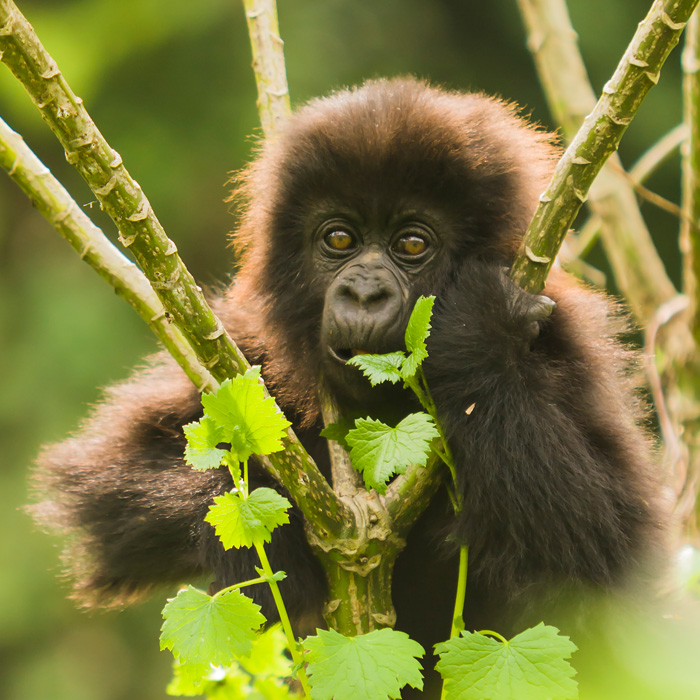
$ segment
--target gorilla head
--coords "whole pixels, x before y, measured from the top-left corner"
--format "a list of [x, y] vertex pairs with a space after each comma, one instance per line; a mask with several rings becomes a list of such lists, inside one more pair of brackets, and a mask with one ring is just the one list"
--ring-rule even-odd
[[243, 179], [237, 196], [248, 203], [237, 240], [243, 262], [241, 280], [253, 272], [248, 289], [263, 294], [267, 328], [276, 329], [284, 348], [286, 384], [295, 375], [300, 394], [315, 386], [320, 367], [327, 388], [344, 404], [376, 404], [385, 388], [368, 395], [369, 384], [345, 361], [358, 352], [387, 352], [403, 348], [403, 333], [412, 307], [419, 294], [437, 293], [448, 284], [466, 257], [507, 265], [531, 216], [554, 155], [549, 136], [535, 130], [515, 116], [513, 107], [481, 95], [446, 93], [413, 80], [376, 81], [314, 101], [298, 112], [280, 136], [266, 145]]

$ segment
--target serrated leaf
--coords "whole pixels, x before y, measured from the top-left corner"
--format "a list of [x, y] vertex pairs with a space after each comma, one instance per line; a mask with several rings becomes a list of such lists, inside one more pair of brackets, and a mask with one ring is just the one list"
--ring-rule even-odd
[[408, 466], [412, 464], [421, 466], [425, 464], [430, 450], [430, 442], [439, 435], [431, 417], [424, 413], [415, 413], [406, 417], [394, 428], [374, 419], [356, 419], [356, 429], [349, 431], [346, 439], [351, 448], [350, 456], [353, 466], [362, 473], [367, 488], [374, 488], [380, 493], [384, 493], [389, 479], [395, 474], [403, 474]]
[[425, 343], [431, 327], [430, 323], [435, 296], [424, 297], [420, 296], [416, 303], [409, 319], [405, 334], [405, 342], [409, 355], [402, 364], [401, 375], [404, 379], [413, 377], [424, 360], [428, 355]]
[[221, 449], [216, 446], [228, 441], [224, 430], [211, 418], [204, 416], [200, 421], [185, 425], [183, 429], [187, 440], [185, 451], [185, 461], [196, 470], [205, 470], [219, 467], [228, 453], [228, 449]]
[[225, 549], [247, 547], [271, 541], [271, 532], [277, 527], [290, 522], [286, 510], [292, 506], [288, 500], [272, 489], [263, 487], [254, 490], [246, 500], [233, 493], [227, 493], [214, 498], [215, 505], [210, 506], [205, 521], [214, 526], [215, 530]]
[[258, 606], [238, 590], [227, 591], [217, 596], [212, 596], [191, 586], [178, 592], [175, 598], [169, 600], [162, 612], [164, 622], [161, 628], [160, 649], [170, 649], [175, 657], [188, 666], [189, 673], [205, 675], [211, 665], [229, 665], [236, 656], [249, 654], [258, 628], [266, 621]]
[[281, 441], [291, 423], [278, 411], [272, 398], [266, 398], [262, 387], [259, 382], [259, 368], [252, 368], [245, 373], [224, 381], [215, 394], [204, 394], [202, 400], [206, 415], [215, 421], [223, 430], [226, 442], [231, 444], [231, 451], [236, 459], [241, 462], [246, 460], [253, 454], [267, 455], [283, 449]]
[[402, 380], [402, 375], [400, 370], [406, 358], [404, 353], [400, 352], [377, 355], [368, 354], [364, 355], [357, 355], [348, 360], [347, 364], [358, 367], [369, 380], [372, 386], [388, 381], [392, 383], [396, 383]]
[[505, 643], [482, 634], [463, 631], [460, 636], [436, 645], [436, 651], [441, 657], [436, 667], [444, 679], [447, 700], [481, 700], [486, 697], [495, 700], [544, 700], [575, 700], [578, 696], [577, 682], [572, 679], [576, 672], [567, 660], [577, 648], [568, 637], [560, 635], [557, 628], [541, 624], [524, 631]]
[[318, 630], [318, 635], [305, 640], [304, 645], [307, 650], [308, 674], [314, 700], [383, 700], [400, 697], [401, 688], [407, 684], [422, 690], [423, 684], [420, 664], [416, 657], [422, 657], [425, 653], [422, 647], [402, 632], [386, 628], [355, 637], [346, 637], [333, 630]]

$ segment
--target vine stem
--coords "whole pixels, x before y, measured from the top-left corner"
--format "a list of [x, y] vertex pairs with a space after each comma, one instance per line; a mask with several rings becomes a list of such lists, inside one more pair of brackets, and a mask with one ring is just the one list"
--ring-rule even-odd
[[468, 569], [468, 546], [463, 544], [460, 548], [460, 556], [458, 576], [458, 586], [455, 598], [455, 602], [451, 632], [450, 633], [450, 638], [457, 636], [464, 629], [463, 612], [466, 595], [466, 588]]
[[295, 639], [290, 621], [281, 595], [279, 589], [277, 581], [272, 579], [273, 573], [263, 545], [255, 543], [255, 547], [259, 557], [265, 577], [269, 577], [267, 581], [270, 587], [287, 641], [294, 664], [297, 670], [298, 678], [304, 690], [305, 695], [310, 698], [311, 694], [309, 682], [304, 669], [304, 662], [297, 643]]
[[[458, 636], [464, 629], [463, 612], [466, 596], [466, 588], [468, 568], [468, 546], [463, 544], [460, 548], [460, 555], [458, 575], [458, 585], [456, 594], [450, 634], [450, 639]], [[446, 700], [446, 684], [443, 679], [442, 685], [441, 700]]]
[[263, 583], [267, 583], [269, 579], [265, 577], [259, 577], [223, 588], [215, 593], [211, 598], [217, 598], [229, 592], [242, 589], [242, 588]]
[[500, 641], [504, 644], [509, 644], [508, 640], [500, 634], [494, 631], [488, 630], [480, 630], [477, 634], [492, 636]]

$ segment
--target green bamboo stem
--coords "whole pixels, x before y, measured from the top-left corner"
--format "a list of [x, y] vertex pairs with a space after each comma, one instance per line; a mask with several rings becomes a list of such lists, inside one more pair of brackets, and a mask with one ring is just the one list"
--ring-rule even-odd
[[[6, 64], [21, 83], [66, 151], [66, 158], [84, 178], [120, 231], [120, 242], [131, 250], [171, 319], [192, 347], [200, 362], [218, 382], [246, 370], [249, 365], [208, 305], [202, 293], [177, 253], [177, 247], [166, 235], [139, 186], [130, 176], [117, 153], [110, 147], [86, 111], [80, 98], [75, 96], [54, 61], [42, 46], [30, 25], [11, 0], [0, 0], [0, 60]], [[264, 466], [284, 485], [309, 521], [325, 535], [338, 534], [352, 521], [352, 513], [337, 497], [290, 428], [284, 443], [285, 451], [260, 459]]]
[[180, 331], [168, 321], [165, 310], [142, 272], [118, 250], [80, 208], [70, 195], [24, 142], [21, 137], [0, 118], [0, 165], [26, 194], [37, 209], [80, 256], [89, 265], [114, 288], [116, 293], [127, 301], [146, 322], [200, 391], [213, 391], [218, 384], [199, 361]]
[[273, 135], [281, 123], [289, 116], [291, 109], [283, 49], [284, 43], [280, 36], [276, 4], [275, 0], [243, 0], [252, 50], [254, 71], [258, 93], [257, 105], [264, 134], [268, 138]]
[[[554, 114], [570, 134], [583, 115], [591, 112], [564, 155], [546, 192], [543, 196], [514, 266], [513, 277], [529, 291], [540, 291], [562, 242], [601, 167], [612, 153], [648, 91], [658, 79], [659, 70], [679, 36], [697, 2], [693, 0], [656, 0], [647, 16], [641, 24], [614, 74], [594, 108], [591, 91], [563, 0], [519, 0], [519, 5], [530, 34], [530, 42]], [[620, 287], [638, 319], [648, 318], [661, 303], [673, 297], [675, 291], [653, 246], [635, 200], [634, 191], [615, 169], [604, 173], [592, 193], [592, 206], [606, 224], [604, 231], [606, 249]]]

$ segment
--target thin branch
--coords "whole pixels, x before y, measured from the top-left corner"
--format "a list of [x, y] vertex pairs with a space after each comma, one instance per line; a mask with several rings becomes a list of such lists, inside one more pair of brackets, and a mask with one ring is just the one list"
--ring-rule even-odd
[[691, 308], [691, 330], [696, 341], [700, 343], [700, 305], [698, 279], [700, 279], [700, 229], [697, 224], [700, 220], [700, 19], [696, 12], [689, 23], [682, 57], [684, 109], [684, 121], [689, 134], [688, 140], [682, 151], [682, 206], [683, 218], [681, 223], [680, 246], [683, 256], [683, 291], [690, 298]]
[[[254, 71], [258, 94], [257, 104], [262, 127], [266, 138], [272, 138], [282, 123], [288, 118], [291, 112], [290, 102], [283, 48], [284, 43], [280, 36], [276, 0], [243, 0], [252, 50]], [[363, 486], [359, 473], [353, 467], [347, 451], [335, 441], [328, 441], [328, 448], [333, 488], [339, 496], [353, 497]], [[340, 417], [337, 409], [327, 396], [321, 396], [322, 414], [325, 426], [338, 421]]]
[[167, 236], [140, 187], [132, 178], [124, 166], [120, 155], [110, 147], [86, 111], [81, 100], [71, 90], [56, 64], [42, 46], [32, 28], [11, 0], [0, 0], [0, 58], [24, 86], [46, 122], [64, 147], [67, 160], [75, 166], [119, 229], [121, 243], [129, 248], [168, 312], [189, 340], [204, 365], [218, 381], [246, 370], [249, 364], [232, 343], [221, 324], [209, 307], [201, 291], [179, 257], [176, 246]]
[[676, 475], [682, 482], [676, 507], [676, 514], [690, 536], [697, 538], [700, 531], [700, 439], [700, 398], [698, 388], [698, 378], [700, 374], [697, 358], [698, 345], [700, 341], [700, 66], [700, 15], [696, 11], [689, 24], [682, 56], [684, 112], [684, 121], [689, 131], [689, 137], [682, 151], [682, 217], [679, 244], [683, 262], [683, 290], [689, 301], [688, 320], [692, 336], [695, 341], [694, 352], [682, 358], [677, 369], [680, 379], [679, 386], [684, 388], [684, 400], [680, 405], [679, 415], [680, 433], [684, 438], [686, 448], [685, 459], [677, 460]]
[[[614, 155], [604, 166], [604, 170], [614, 164], [614, 169], [625, 177], [636, 192], [640, 193], [640, 189], [657, 197], [658, 196], [641, 186], [684, 142], [688, 137], [688, 127], [682, 123], [675, 127], [662, 137], [641, 156], [627, 172], [616, 164]], [[570, 247], [567, 257], [568, 261], [579, 258], [585, 258], [600, 234], [601, 222], [600, 217], [593, 213], [581, 229]], [[679, 215], [675, 204], [669, 202], [672, 208], [661, 206], [674, 215]], [[589, 198], [589, 204], [593, 209], [593, 204]]]
[[[620, 174], [622, 167], [617, 154], [613, 154], [592, 186], [589, 195], [589, 206], [601, 223], [603, 243], [618, 285], [638, 319], [643, 321], [654, 313], [657, 306], [676, 294], [656, 251], [638, 205], [637, 200], [628, 183]], [[571, 24], [565, 0], [518, 0], [519, 7], [528, 31], [529, 43], [552, 112], [569, 142], [574, 138], [585, 117], [595, 108], [596, 100], [577, 43], [577, 35]]]
[[56, 179], [19, 136], [0, 118], [0, 165], [27, 195], [38, 210], [70, 244], [76, 252], [132, 306], [162, 342], [200, 391], [213, 391], [218, 384], [208, 372], [202, 367], [192, 349], [178, 329], [169, 322], [164, 308], [142, 272], [117, 249], [93, 223]]
[[257, 105], [264, 134], [267, 138], [275, 133], [280, 123], [288, 117], [291, 111], [283, 48], [284, 43], [280, 36], [276, 4], [275, 0], [243, 0], [251, 43], [253, 58], [253, 68], [255, 75], [258, 93]]
[[[166, 235], [139, 186], [129, 175], [119, 155], [110, 147], [86, 111], [80, 98], [75, 96], [54, 61], [42, 46], [30, 25], [11, 0], [0, 0], [0, 58], [24, 86], [45, 120], [65, 149], [67, 160], [76, 167], [120, 231], [120, 242], [131, 250], [173, 322], [187, 339], [200, 361], [218, 382], [244, 371], [249, 365], [207, 303], [202, 293], [177, 253], [177, 247]], [[288, 490], [308, 520], [326, 535], [342, 532], [353, 520], [351, 513], [335, 494], [293, 432], [289, 429], [284, 451], [262, 459], [262, 463]]]
[[[513, 278], [528, 291], [537, 292], [541, 290], [558, 251], [596, 176], [609, 156], [615, 151], [621, 138], [647, 93], [658, 80], [661, 67], [677, 41], [698, 0], [656, 0], [647, 16], [640, 25], [610, 81], [605, 86], [602, 95], [558, 164], [549, 186], [543, 195], [513, 266]], [[671, 297], [675, 292], [671, 284], [660, 286], [658, 278], [651, 278], [653, 293], [638, 288], [633, 295], [637, 313], [645, 312]], [[658, 262], [662, 279], [668, 279], [655, 251], [653, 257], [644, 261], [644, 266], [650, 265], [652, 273], [656, 274], [652, 262]], [[625, 251], [625, 263], [639, 258], [639, 250], [634, 247]], [[623, 275], [617, 282], [628, 282]]]
[[628, 171], [629, 177], [636, 183], [643, 184], [653, 173], [662, 164], [688, 139], [688, 128], [685, 123], [681, 123], [672, 129], [663, 136], [645, 152], [638, 159]]

